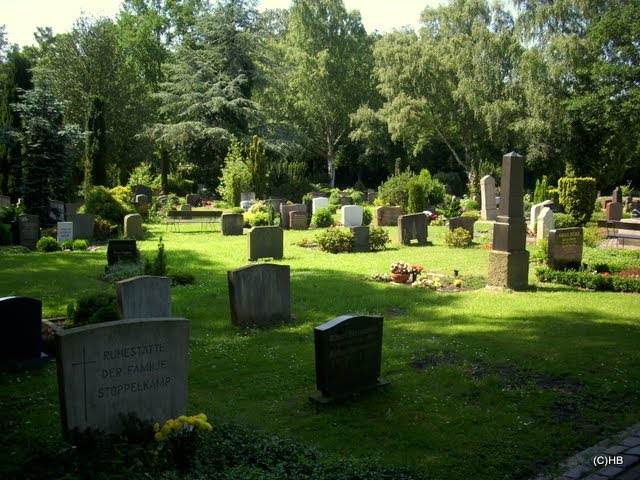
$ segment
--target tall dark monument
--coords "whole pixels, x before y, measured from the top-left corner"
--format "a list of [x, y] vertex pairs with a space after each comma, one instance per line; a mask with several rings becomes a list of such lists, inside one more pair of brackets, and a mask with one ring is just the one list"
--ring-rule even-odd
[[489, 255], [488, 285], [492, 286], [520, 290], [528, 287], [529, 253], [526, 249], [526, 239], [527, 231], [525, 222], [523, 197], [524, 193], [524, 158], [515, 152], [503, 155], [501, 189], [499, 210], [493, 233], [493, 249]]

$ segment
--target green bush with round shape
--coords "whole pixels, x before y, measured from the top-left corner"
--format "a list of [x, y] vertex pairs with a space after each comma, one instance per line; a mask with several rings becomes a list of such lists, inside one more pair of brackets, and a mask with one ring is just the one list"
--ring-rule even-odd
[[329, 208], [324, 207], [318, 209], [315, 214], [313, 214], [311, 222], [311, 228], [326, 228], [334, 226], [335, 224], [332, 214]]
[[78, 325], [105, 321], [118, 320], [116, 298], [115, 294], [102, 292], [84, 296], [69, 304], [67, 308], [67, 317], [74, 324]]
[[472, 239], [470, 233], [465, 229], [460, 227], [452, 230], [448, 230], [445, 234], [445, 244], [450, 248], [462, 248], [466, 247], [470, 244]]
[[384, 250], [386, 249], [386, 245], [391, 242], [388, 232], [383, 227], [370, 227], [369, 236], [369, 248], [372, 252]]
[[316, 236], [315, 240], [321, 250], [331, 253], [344, 253], [351, 252], [355, 245], [355, 237], [349, 228], [337, 228], [329, 228], [318, 234]]
[[245, 213], [244, 218], [245, 224], [249, 224], [249, 227], [264, 226], [268, 226], [270, 223], [270, 217], [268, 212], [259, 211], [254, 213], [248, 213], [250, 212]]
[[85, 193], [85, 200], [84, 211], [87, 213], [92, 213], [113, 224], [118, 225], [122, 225], [125, 215], [136, 212], [127, 195], [131, 190], [126, 187], [116, 187], [110, 190], [102, 186], [95, 186]]
[[565, 212], [575, 218], [578, 226], [583, 226], [590, 220], [593, 213], [597, 192], [596, 179], [589, 177], [578, 178], [570, 177], [563, 177], [558, 180], [559, 201]]
[[354, 205], [363, 205], [365, 202], [365, 198], [366, 198], [362, 192], [358, 191], [354, 191], [350, 194], [350, 198], [351, 198]]
[[576, 227], [578, 226], [578, 222], [571, 215], [564, 213], [556, 213], [554, 216], [554, 225], [556, 229]]
[[332, 205], [340, 206], [341, 204], [341, 195], [338, 189], [333, 189], [329, 197], [329, 203]]
[[75, 251], [86, 251], [89, 245], [86, 239], [77, 239], [72, 242], [72, 250]]
[[465, 212], [470, 211], [476, 211], [480, 209], [480, 207], [477, 201], [473, 199], [469, 198], [463, 198], [461, 201], [461, 206]]
[[373, 213], [372, 209], [367, 207], [363, 207], [363, 215], [362, 226], [366, 226], [371, 224], [373, 220]]
[[233, 208], [232, 208], [230, 213], [239, 214], [244, 214], [244, 210], [240, 207], [235, 207]]
[[60, 250], [60, 247], [57, 242], [55, 238], [48, 236], [46, 236], [39, 239], [36, 245], [36, 250], [40, 252], [52, 252]]
[[119, 227], [118, 225], [111, 222], [111, 221], [96, 217], [94, 224], [94, 238], [97, 240], [106, 240], [110, 238], [118, 235]]
[[74, 250], [73, 245], [74, 241], [72, 240], [64, 240], [60, 246], [62, 250]]

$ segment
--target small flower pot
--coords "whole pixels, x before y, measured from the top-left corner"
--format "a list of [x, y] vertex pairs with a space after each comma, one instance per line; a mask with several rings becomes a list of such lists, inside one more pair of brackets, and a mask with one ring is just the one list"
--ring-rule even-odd
[[392, 282], [397, 283], [405, 283], [409, 280], [410, 276], [410, 274], [398, 273], [391, 273], [390, 276]]

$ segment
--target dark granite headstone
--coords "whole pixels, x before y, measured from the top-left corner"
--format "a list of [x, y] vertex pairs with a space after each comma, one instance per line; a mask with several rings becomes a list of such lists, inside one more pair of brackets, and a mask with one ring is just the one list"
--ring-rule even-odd
[[192, 206], [193, 207], [197, 207], [201, 205], [201, 196], [198, 194], [191, 193], [191, 194], [186, 195], [185, 199], [186, 203]]
[[554, 229], [549, 231], [548, 248], [548, 263], [549, 267], [556, 270], [571, 269], [579, 269], [582, 263], [583, 243], [583, 230], [579, 227], [574, 228]]
[[132, 239], [123, 239], [119, 240], [108, 240], [107, 254], [108, 266], [111, 266], [117, 263], [133, 263], [139, 261], [139, 255], [137, 249], [136, 240]]
[[143, 194], [141, 195], [146, 195], [150, 200], [152, 197], [153, 193], [151, 188], [147, 186], [141, 185], [137, 185], [132, 187], [133, 196], [134, 198], [138, 195]]
[[290, 211], [289, 214], [289, 225], [291, 229], [298, 230], [305, 230], [308, 228], [307, 217], [307, 213], [298, 211]]
[[0, 366], [4, 369], [26, 368], [38, 366], [42, 363], [42, 356], [41, 352], [42, 342], [41, 337], [42, 303], [39, 299], [17, 296], [0, 298], [0, 324], [2, 324], [2, 335], [0, 335]]
[[474, 229], [475, 219], [471, 217], [466, 217], [461, 216], [457, 217], [453, 217], [449, 219], [449, 230], [454, 230], [457, 228], [462, 228], [467, 231], [472, 239], [474, 235]]
[[71, 213], [67, 215], [67, 220], [73, 222], [73, 229], [74, 239], [82, 239], [91, 240], [93, 236], [95, 224], [95, 214], [87, 214]]
[[288, 321], [291, 317], [290, 308], [290, 269], [289, 265], [266, 264], [248, 265], [228, 272], [228, 283], [232, 324], [239, 326], [267, 326]]
[[623, 202], [622, 195], [622, 191], [620, 187], [617, 187], [613, 190], [612, 195], [612, 202], [622, 203]]
[[369, 252], [370, 250], [369, 246], [370, 232], [369, 226], [359, 226], [357, 227], [351, 227], [350, 229], [353, 234], [355, 238], [355, 242], [353, 252]]
[[221, 232], [223, 236], [243, 235], [244, 222], [244, 218], [243, 214], [223, 213], [221, 216]]
[[493, 231], [493, 249], [489, 255], [488, 285], [493, 286], [518, 290], [528, 287], [529, 253], [526, 249], [527, 228], [524, 216], [524, 158], [514, 151], [503, 156], [502, 170], [501, 197], [497, 219]]
[[275, 259], [281, 259], [283, 256], [283, 230], [277, 226], [259, 226], [251, 229], [248, 234], [248, 260], [254, 261], [260, 258], [272, 257]]
[[34, 250], [40, 237], [40, 224], [38, 215], [24, 214], [25, 213], [18, 215], [18, 222], [20, 245], [28, 248]]
[[420, 245], [425, 245], [427, 242], [427, 216], [423, 213], [417, 213], [415, 214], [402, 215], [397, 218], [398, 232], [398, 241], [403, 244], [410, 245], [414, 239]]
[[379, 386], [387, 382], [380, 381], [382, 349], [383, 317], [375, 316], [346, 315], [334, 319], [320, 326], [314, 328], [316, 377], [317, 388], [322, 395], [316, 400], [323, 401], [344, 397], [357, 392]]
[[73, 202], [71, 203], [65, 203], [65, 220], [68, 221], [72, 221], [72, 220], [71, 216], [77, 214], [78, 209], [85, 203], [81, 202]]

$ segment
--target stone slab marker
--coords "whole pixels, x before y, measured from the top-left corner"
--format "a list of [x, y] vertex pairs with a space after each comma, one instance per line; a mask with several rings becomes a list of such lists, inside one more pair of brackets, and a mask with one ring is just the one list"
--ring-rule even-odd
[[605, 217], [607, 221], [618, 221], [622, 219], [623, 208], [623, 204], [620, 202], [611, 202], [607, 204]]
[[285, 229], [289, 229], [290, 227], [289, 221], [290, 219], [289, 213], [293, 211], [305, 212], [306, 214], [307, 210], [306, 205], [302, 204], [280, 204], [280, 219], [281, 217], [280, 224], [281, 228]]
[[107, 248], [107, 256], [108, 266], [111, 266], [117, 263], [124, 263], [139, 262], [139, 253], [138, 255], [136, 240], [132, 239], [114, 239], [108, 241]]
[[0, 208], [5, 207], [11, 206], [11, 204], [10, 197], [8, 196], [0, 195]]
[[481, 193], [481, 219], [483, 220], [494, 221], [497, 216], [497, 211], [495, 197], [495, 180], [490, 174], [485, 176], [480, 179]]
[[289, 214], [289, 223], [290, 229], [299, 230], [304, 230], [308, 229], [308, 218], [306, 212], [296, 211], [290, 211]]
[[449, 230], [454, 230], [457, 228], [462, 228], [466, 230], [469, 234], [471, 239], [473, 240], [474, 234], [474, 228], [475, 220], [471, 217], [467, 217], [460, 216], [456, 217], [449, 218]]
[[73, 223], [74, 239], [83, 239], [90, 240], [93, 238], [95, 223], [95, 214], [86, 214], [72, 213], [67, 215], [67, 219]]
[[317, 197], [312, 199], [312, 214], [315, 214], [319, 208], [324, 208], [329, 206], [329, 199], [325, 197]]
[[74, 428], [82, 430], [89, 428], [102, 430], [108, 433], [119, 433], [122, 429], [120, 415], [133, 413], [141, 419], [159, 423], [185, 414], [187, 400], [189, 320], [182, 318], [155, 318], [108, 322], [63, 330], [56, 335], [59, 396], [63, 429], [66, 438], [70, 438]]
[[134, 198], [138, 195], [146, 195], [150, 200], [152, 197], [153, 193], [151, 188], [147, 186], [143, 185], [137, 185], [132, 187], [132, 192], [134, 196]]
[[168, 277], [152, 276], [139, 276], [115, 282], [116, 295], [119, 315], [121, 319], [144, 318], [168, 318], [172, 317], [171, 305], [171, 279]]
[[528, 226], [529, 230], [534, 231], [536, 227], [538, 217], [543, 209], [548, 207], [549, 209], [554, 203], [550, 200], [546, 200], [538, 204], [533, 205], [530, 212], [530, 221]]
[[555, 217], [553, 211], [549, 208], [545, 206], [540, 213], [537, 219], [536, 238], [537, 243], [549, 237], [549, 231], [555, 228]]
[[412, 240], [416, 240], [418, 245], [425, 245], [427, 242], [427, 216], [423, 213], [417, 213], [415, 214], [402, 215], [397, 218], [398, 232], [398, 241], [403, 244], [408, 245], [412, 244]]
[[351, 227], [350, 229], [354, 236], [355, 237], [354, 252], [369, 252], [370, 250], [369, 244], [370, 234], [370, 226], [359, 226], [357, 227]]
[[312, 399], [323, 402], [347, 396], [353, 393], [383, 385], [387, 383], [380, 379], [382, 350], [383, 316], [345, 315], [314, 328], [316, 380], [317, 387], [321, 395]]
[[622, 191], [620, 187], [617, 187], [613, 190], [612, 195], [612, 202], [622, 203], [623, 202], [622, 195]]
[[146, 205], [150, 203], [150, 197], [144, 194], [139, 194], [135, 196], [135, 203], [139, 205]]
[[379, 206], [374, 209], [374, 226], [397, 226], [398, 217], [402, 214], [402, 207], [398, 206]]
[[362, 226], [363, 220], [363, 209], [361, 206], [351, 205], [344, 205], [341, 210], [342, 222], [345, 227], [355, 227]]
[[[191, 212], [192, 210], [192, 206], [188, 204], [181, 204], [179, 210], [179, 211], [186, 212]], [[189, 220], [193, 217], [190, 216], [186, 216], [186, 215], [182, 218]]]
[[279, 259], [283, 258], [283, 230], [277, 226], [259, 226], [253, 228], [249, 231], [247, 243], [248, 247], [248, 260], [254, 261], [260, 258], [274, 257], [274, 259]]
[[524, 205], [523, 201], [524, 187], [524, 158], [515, 152], [503, 155], [502, 170], [501, 197], [498, 215], [493, 232], [493, 249], [489, 254], [488, 285], [516, 290], [528, 287], [529, 253], [526, 249], [526, 225], [524, 217]]
[[136, 214], [129, 214], [124, 217], [124, 235], [126, 238], [137, 239], [144, 239], [144, 232], [142, 227], [143, 223], [143, 219], [140, 214], [134, 213]]
[[232, 324], [239, 326], [267, 326], [288, 321], [291, 317], [290, 308], [290, 269], [289, 265], [265, 264], [247, 266], [227, 272]]
[[583, 231], [581, 227], [572, 227], [574, 228], [553, 229], [549, 232], [548, 253], [547, 263], [549, 267], [555, 270], [570, 269], [577, 269], [581, 268], [583, 247]]
[[244, 217], [242, 213], [237, 214], [231, 213], [223, 213], [221, 217], [221, 232], [223, 236], [243, 235], [244, 223]]
[[40, 237], [40, 223], [38, 215], [27, 214], [23, 213], [18, 216], [18, 222], [20, 245], [28, 248], [34, 250]]
[[241, 202], [246, 201], [255, 201], [256, 199], [255, 193], [253, 192], [241, 192], [240, 196], [240, 200]]
[[72, 220], [71, 216], [77, 214], [78, 209], [85, 203], [81, 202], [72, 202], [70, 203], [65, 203], [65, 220], [68, 221], [72, 221]]
[[2, 329], [2, 335], [0, 335], [0, 367], [11, 370], [17, 368], [38, 366], [42, 364], [42, 356], [41, 351], [42, 343], [41, 336], [42, 302], [38, 299], [18, 296], [0, 298], [0, 325]]
[[57, 234], [57, 240], [58, 244], [62, 244], [64, 241], [73, 240], [73, 222], [58, 222], [56, 230]]

